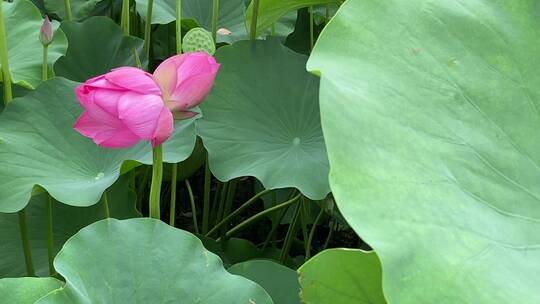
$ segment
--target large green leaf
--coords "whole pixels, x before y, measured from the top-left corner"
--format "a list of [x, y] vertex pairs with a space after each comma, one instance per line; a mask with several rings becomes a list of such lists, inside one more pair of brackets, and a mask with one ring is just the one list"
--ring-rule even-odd
[[[42, 66], [43, 58], [42, 45], [39, 39], [39, 34], [43, 21], [39, 10], [29, 0], [18, 0], [11, 3], [2, 0], [3, 12], [5, 19], [6, 35], [10, 70], [13, 82], [29, 88], [33, 88], [42, 82]], [[65, 35], [61, 30], [57, 30], [59, 24], [53, 21], [54, 39], [48, 48], [48, 63], [50, 68], [55, 61], [66, 52], [67, 42]]]
[[51, 293], [36, 303], [47, 303], [179, 303], [231, 304], [244, 303], [270, 304], [272, 300], [260, 286], [242, 277], [229, 274], [223, 267], [220, 258], [206, 250], [195, 236], [187, 232], [171, 227], [160, 221], [148, 218], [144, 219], [118, 220], [112, 219], [100, 221], [83, 229], [67, 242], [55, 259], [55, 267], [66, 280], [67, 284], [64, 288]]
[[[99, 203], [87, 208], [74, 207], [55, 202], [53, 204], [54, 254], [58, 252], [65, 242], [82, 228], [105, 217], [104, 207], [101, 201]], [[31, 248], [34, 267], [37, 275], [44, 276], [48, 275], [47, 231], [48, 225], [46, 204], [49, 196], [45, 193], [33, 196], [26, 209], [29, 240]], [[17, 214], [0, 214], [0, 237], [2, 241], [0, 253], [0, 277], [16, 277], [26, 275], [26, 267], [20, 238], [19, 223]], [[136, 197], [133, 191], [128, 189], [129, 178], [123, 176], [116, 183], [107, 190], [107, 195], [111, 217], [121, 219], [137, 217], [140, 215], [135, 208]]]
[[[244, 0], [228, 0], [219, 2], [218, 28], [225, 28], [232, 32], [230, 35], [217, 34], [217, 42], [231, 42], [248, 38], [244, 22], [245, 8]], [[182, 19], [194, 19], [200, 26], [210, 31], [212, 22], [213, 0], [182, 0]], [[153, 0], [152, 24], [166, 24], [176, 20], [176, 0]], [[146, 18], [148, 0], [136, 0], [137, 5], [137, 9], [142, 18]]]
[[300, 267], [298, 271], [300, 275], [300, 284], [302, 289], [301, 296], [303, 303], [316, 304], [325, 304], [329, 303], [336, 304], [364, 303], [377, 304], [382, 304], [386, 303], [383, 293], [382, 286], [382, 276], [380, 263], [377, 255], [373, 252], [367, 252], [359, 250], [347, 249], [329, 249], [318, 254]]
[[26, 277], [24, 278], [10, 278], [0, 279], [0, 304], [32, 304], [45, 295], [52, 291], [62, 287], [63, 282], [54, 278], [42, 278]]
[[240, 275], [255, 282], [264, 288], [272, 298], [274, 303], [285, 304], [300, 304], [299, 292], [300, 288], [298, 281], [298, 276], [296, 272], [284, 266], [272, 261], [266, 260], [252, 260], [236, 264], [227, 269], [232, 274]]
[[54, 69], [57, 76], [61, 76], [76, 81], [82, 82], [90, 78], [110, 71], [111, 69], [123, 66], [136, 66], [136, 57], [138, 56], [146, 67], [147, 62], [143, 50], [143, 40], [132, 36], [124, 36], [121, 28], [110, 19], [106, 17], [97, 16], [88, 19], [83, 22], [63, 22], [61, 28], [66, 33], [69, 43], [66, 55], [60, 58], [54, 65]]
[[[291, 11], [295, 11], [301, 8], [319, 5], [339, 2], [341, 0], [259, 0], [259, 7], [257, 17], [257, 28], [256, 32], [258, 36], [278, 21], [282, 17]], [[245, 20], [248, 29], [251, 27], [253, 8], [253, 0], [247, 9]]]
[[540, 23], [537, 0], [469, 0], [441, 1], [363, 0], [347, 2], [324, 31], [308, 64], [308, 68], [322, 74], [321, 99], [322, 120], [331, 166], [331, 186], [340, 210], [357, 233], [374, 248], [383, 263], [385, 296], [392, 303], [540, 303], [540, 167], [540, 114], [540, 63], [537, 59], [540, 48]]
[[[147, 164], [152, 163], [151, 146], [147, 141], [128, 149], [107, 149], [96, 146], [92, 141], [76, 132], [72, 127], [82, 110], [73, 92], [78, 83], [61, 78], [54, 78], [42, 84], [33, 92], [23, 97], [15, 99], [0, 115], [0, 212], [15, 212], [24, 207], [30, 198], [34, 185], [39, 185], [44, 188], [58, 201], [72, 206], [90, 206], [100, 199], [102, 192], [106, 189], [118, 178], [122, 163], [126, 160], [134, 160]], [[189, 157], [195, 144], [196, 138], [193, 120], [176, 122], [173, 136], [164, 144], [165, 162], [179, 162]]]
[[311, 199], [323, 199], [329, 191], [328, 180], [328, 166], [326, 152], [320, 124], [318, 94], [319, 80], [305, 71], [306, 56], [294, 53], [283, 46], [276, 39], [268, 41], [242, 41], [219, 49], [215, 56], [221, 66], [212, 91], [201, 107], [204, 116], [197, 124], [198, 133], [209, 153], [210, 168], [216, 177], [223, 181], [242, 176], [256, 176], [266, 188], [295, 187]]
[[[95, 8], [97, 3], [105, 0], [70, 0], [71, 9], [72, 15], [73, 20], [78, 20], [86, 18], [90, 16], [92, 12]], [[54, 14], [63, 19], [67, 20], [66, 12], [65, 7], [65, 0], [44, 0], [44, 5], [48, 13]]]

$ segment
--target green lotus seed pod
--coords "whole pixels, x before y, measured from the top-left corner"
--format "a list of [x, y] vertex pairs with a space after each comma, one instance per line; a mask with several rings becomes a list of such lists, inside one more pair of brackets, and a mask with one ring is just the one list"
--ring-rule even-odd
[[192, 29], [186, 33], [183, 39], [182, 43], [182, 47], [183, 51], [186, 52], [204, 51], [211, 55], [215, 53], [216, 47], [215, 49], [215, 44], [210, 33], [202, 28], [198, 27]]

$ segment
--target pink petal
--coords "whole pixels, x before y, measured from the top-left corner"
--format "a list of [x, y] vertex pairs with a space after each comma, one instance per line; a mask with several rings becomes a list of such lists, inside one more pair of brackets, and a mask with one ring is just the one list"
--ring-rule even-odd
[[105, 78], [110, 82], [117, 86], [143, 94], [153, 94], [160, 95], [161, 93], [160, 89], [153, 79], [152, 75], [144, 71], [137, 68], [129, 67], [121, 67], [113, 70], [105, 75]]
[[127, 90], [124, 88], [116, 85], [106, 79], [106, 74], [104, 75], [100, 75], [90, 79], [85, 82], [84, 85], [88, 87], [89, 91], [90, 90], [94, 88], [98, 88], [114, 90]]
[[161, 90], [162, 94], [164, 100], [166, 100], [171, 96], [173, 92], [176, 87], [177, 77], [177, 66], [179, 66], [179, 62], [183, 61], [183, 55], [178, 55], [171, 57], [160, 64], [157, 68], [154, 73], [154, 79], [159, 86]]
[[129, 91], [123, 91], [103, 89], [99, 89], [92, 92], [91, 96], [93, 102], [113, 116], [118, 116], [118, 111], [117, 111], [119, 99]]
[[173, 114], [165, 107], [163, 107], [159, 118], [157, 127], [151, 142], [153, 147], [156, 147], [160, 145], [170, 137], [173, 131], [174, 127]]
[[216, 74], [208, 73], [192, 76], [181, 84], [181, 85], [169, 99], [168, 105], [174, 112], [179, 110], [184, 111], [190, 109], [201, 103], [208, 94], [213, 84]]
[[116, 129], [101, 123], [101, 122], [92, 118], [87, 112], [83, 112], [74, 125], [74, 129], [84, 136], [87, 137], [92, 138], [97, 145], [105, 147], [117, 148], [128, 147], [133, 145], [140, 141], [140, 138], [131, 132], [126, 128]]
[[[93, 119], [101, 124], [108, 126], [114, 129], [119, 129], [124, 127], [123, 122], [119, 119], [117, 115], [111, 114], [112, 110], [110, 109], [111, 105], [107, 105], [107, 108], [100, 106], [100, 104], [95, 102], [93, 96], [97, 93], [92, 91], [89, 95], [89, 99], [90, 101], [85, 104], [84, 108], [88, 114]], [[119, 102], [115, 99], [114, 104], [116, 104]]]
[[144, 95], [131, 92], [123, 95], [118, 104], [119, 119], [136, 135], [146, 140], [150, 140], [153, 138], [159, 123], [160, 116], [165, 106], [160, 96], [148, 94]]

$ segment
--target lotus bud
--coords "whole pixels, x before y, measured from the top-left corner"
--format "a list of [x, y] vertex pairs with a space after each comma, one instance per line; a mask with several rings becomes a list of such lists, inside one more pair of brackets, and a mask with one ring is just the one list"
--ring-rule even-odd
[[42, 44], [45, 46], [49, 45], [52, 41], [53, 40], [53, 36], [52, 25], [47, 15], [45, 18], [40, 30], [40, 33], [39, 38]]

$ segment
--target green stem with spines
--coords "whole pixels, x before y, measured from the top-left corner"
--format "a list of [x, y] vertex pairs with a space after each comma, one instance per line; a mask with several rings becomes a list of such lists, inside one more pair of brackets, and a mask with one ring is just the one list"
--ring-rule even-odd
[[217, 232], [219, 228], [228, 223], [234, 217], [250, 206], [258, 200], [259, 198], [272, 191], [271, 189], [267, 189], [262, 191], [258, 193], [243, 204], [237, 209], [231, 213], [227, 215], [224, 219], [217, 224], [207, 233], [206, 232], [206, 236], [210, 236], [212, 233]]
[[4, 95], [4, 104], [7, 105], [11, 102], [12, 98], [11, 76], [9, 66], [9, 60], [8, 55], [6, 34], [4, 22], [3, 11], [3, 3], [0, 3], [0, 61], [2, 76]]
[[[297, 195], [291, 199], [278, 205], [274, 206], [256, 214], [244, 221], [239, 224], [227, 232], [225, 234], [226, 239], [227, 238], [231, 236], [255, 222], [259, 219], [264, 217], [265, 216], [288, 206], [296, 202], [301, 195], [302, 194]], [[218, 238], [218, 242], [220, 239], [222, 238]]]
[[182, 18], [181, 15], [182, 5], [182, 1], [180, 0], [176, 0], [176, 19], [175, 23], [176, 27], [176, 53], [181, 55], [182, 51], [182, 31], [181, 22]]
[[21, 241], [23, 248], [27, 273], [27, 276], [35, 276], [35, 274], [32, 257], [29, 241], [28, 234], [26, 219], [26, 213], [24, 208], [18, 212], [19, 220], [19, 226], [21, 237]]
[[311, 6], [309, 8], [309, 19], [310, 41], [310, 51], [313, 49], [314, 45], [314, 8], [315, 7]]
[[210, 197], [211, 177], [211, 173], [209, 169], [208, 156], [207, 152], [206, 154], [205, 166], [204, 185], [203, 210], [202, 227], [202, 233], [205, 234], [208, 232], [209, 219], [210, 207]]
[[219, 14], [219, 0], [213, 0], [212, 20], [211, 28], [212, 32], [212, 37], [215, 43], [217, 35], [217, 30]]
[[102, 195], [102, 200], [104, 215], [105, 218], [109, 218], [110, 217], [110, 213], [108, 201], [107, 193], [105, 190]]
[[129, 36], [130, 34], [130, 0], [122, 0], [121, 24], [121, 27], [123, 31], [124, 35]]
[[73, 20], [72, 13], [71, 5], [70, 0], [64, 0], [64, 3], [65, 13], [68, 21], [72, 21]]
[[171, 178], [171, 188], [170, 203], [169, 224], [170, 226], [174, 227], [175, 225], [176, 204], [177, 194], [177, 174], [178, 166], [176, 163], [172, 165]]
[[311, 246], [314, 235], [318, 224], [324, 213], [324, 209], [321, 205], [321, 209], [319, 213], [315, 219], [313, 223], [312, 227], [309, 234], [306, 246], [307, 247], [306, 256], [306, 260], [308, 260], [311, 256]]
[[149, 60], [150, 51], [151, 39], [151, 32], [152, 16], [153, 4], [153, 0], [148, 0], [147, 11], [147, 13], [145, 23], [144, 44], [144, 50], [145, 54]]
[[152, 149], [153, 154], [152, 177], [150, 192], [149, 201], [149, 213], [150, 217], [156, 219], [160, 219], [160, 196], [162, 180], [163, 170], [163, 157], [162, 146], [160, 145]]
[[48, 261], [49, 271], [49, 275], [52, 276], [56, 273], [53, 262], [54, 262], [54, 240], [53, 217], [53, 200], [50, 194], [47, 194], [48, 198], [46, 203], [47, 219], [47, 232], [48, 236], [47, 241], [48, 247], [47, 245]]
[[252, 12], [250, 28], [250, 38], [251, 40], [255, 40], [257, 36], [257, 24], [259, 5], [260, 0], [253, 0], [252, 3], [253, 7], [252, 8]]
[[188, 179], [185, 179], [186, 189], [187, 187], [189, 197], [190, 199], [190, 203], [192, 212], [192, 216], [194, 228], [194, 232], [197, 234], [199, 233], [198, 224], [197, 215], [194, 197], [191, 186]]
[[296, 207], [294, 215], [287, 232], [281, 252], [280, 257], [280, 261], [283, 265], [286, 262], [290, 249], [293, 240], [296, 234], [296, 230], [298, 221], [302, 206], [302, 202], [299, 202]]

